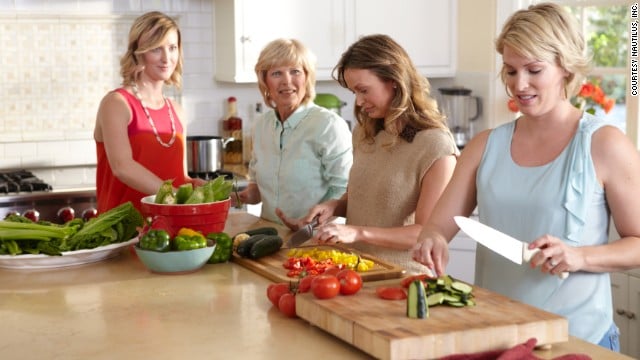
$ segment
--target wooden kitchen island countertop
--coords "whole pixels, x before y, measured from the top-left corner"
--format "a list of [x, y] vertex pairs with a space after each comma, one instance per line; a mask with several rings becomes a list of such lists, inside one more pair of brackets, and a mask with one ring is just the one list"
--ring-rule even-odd
[[[270, 281], [234, 263], [207, 265], [198, 272], [182, 275], [160, 275], [151, 273], [127, 250], [120, 256], [93, 264], [50, 270], [14, 270], [0, 269], [0, 358], [16, 360], [25, 359], [249, 359], [369, 359], [369, 355], [301, 319], [286, 319], [266, 298], [266, 288]], [[554, 345], [551, 350], [537, 350], [534, 355], [547, 359], [570, 353], [586, 353], [594, 359], [631, 359], [571, 337], [568, 342]], [[272, 225], [245, 213], [231, 213], [225, 231], [234, 234], [249, 227]], [[288, 237], [288, 231], [283, 230], [284, 237]]]

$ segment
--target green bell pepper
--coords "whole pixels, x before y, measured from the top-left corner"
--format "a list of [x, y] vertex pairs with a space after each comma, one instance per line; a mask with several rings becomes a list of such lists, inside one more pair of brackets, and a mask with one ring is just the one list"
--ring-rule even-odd
[[206, 234], [207, 239], [214, 240], [216, 243], [216, 247], [213, 254], [208, 261], [208, 263], [220, 263], [228, 261], [231, 257], [233, 240], [229, 235], [223, 232], [217, 232], [213, 233]]
[[200, 235], [188, 236], [190, 235], [178, 235], [173, 239], [172, 246], [173, 250], [181, 251], [198, 249], [203, 248], [207, 246], [206, 238]]
[[139, 242], [139, 247], [142, 249], [156, 251], [161, 252], [165, 252], [170, 250], [170, 241], [171, 239], [169, 234], [167, 231], [160, 229], [152, 229], [142, 236]]

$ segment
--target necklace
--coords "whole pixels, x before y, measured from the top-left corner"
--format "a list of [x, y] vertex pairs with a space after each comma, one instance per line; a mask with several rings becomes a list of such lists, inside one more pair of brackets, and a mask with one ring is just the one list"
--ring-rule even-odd
[[140, 102], [155, 136], [160, 145], [167, 148], [171, 147], [175, 141], [176, 135], [176, 131], [175, 122], [170, 102], [163, 95], [163, 100], [167, 106], [170, 119], [172, 132], [171, 137], [168, 143], [165, 143], [160, 137], [154, 122], [147, 108], [144, 104], [140, 95], [139, 96], [138, 88], [136, 82], [132, 86], [133, 93]]

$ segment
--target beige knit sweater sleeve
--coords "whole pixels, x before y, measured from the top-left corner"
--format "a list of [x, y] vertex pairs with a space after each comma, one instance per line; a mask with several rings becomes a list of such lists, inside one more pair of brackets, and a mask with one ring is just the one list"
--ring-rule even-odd
[[[373, 144], [366, 144], [354, 147], [354, 160], [350, 174], [347, 193], [348, 197], [346, 223], [352, 225], [379, 227], [398, 227], [415, 223], [415, 214], [424, 175], [435, 161], [441, 157], [459, 153], [452, 136], [447, 130], [432, 129], [419, 131], [411, 144], [400, 138], [391, 149], [381, 146], [392, 141], [392, 136], [383, 131], [379, 132]], [[408, 250], [398, 250], [357, 242], [349, 245], [354, 249], [370, 254], [403, 267], [412, 273], [422, 273], [428, 270], [412, 259]], [[356, 140], [358, 134], [354, 134]]]

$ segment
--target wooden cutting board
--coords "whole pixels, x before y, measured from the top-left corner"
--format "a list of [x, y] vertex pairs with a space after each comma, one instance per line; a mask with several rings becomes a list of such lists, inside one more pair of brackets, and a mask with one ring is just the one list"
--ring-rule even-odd
[[[287, 282], [293, 280], [287, 276], [288, 270], [283, 267], [284, 262], [288, 259], [287, 253], [290, 249], [284, 248], [275, 254], [255, 260], [240, 257], [234, 252], [232, 256], [232, 261], [257, 273], [275, 282]], [[284, 226], [275, 224], [246, 213], [230, 213], [226, 223], [225, 231], [232, 236], [238, 233], [251, 229], [262, 227], [273, 227], [277, 229], [279, 234], [285, 242], [292, 236], [293, 232]], [[372, 261], [376, 264], [373, 269], [366, 272], [360, 273], [364, 281], [372, 281], [399, 278], [404, 274], [405, 270], [398, 266], [384, 261], [368, 254], [358, 254]], [[345, 251], [342, 247], [336, 246], [327, 246], [315, 246], [321, 249], [328, 249], [332, 248]]]
[[322, 300], [317, 299], [310, 293], [296, 295], [296, 312], [299, 317], [372, 355], [380, 359], [433, 359], [453, 354], [472, 353], [509, 348], [535, 337], [539, 346], [568, 341], [568, 323], [565, 318], [541, 310], [478, 287], [474, 287], [476, 306], [458, 308], [441, 305], [429, 308], [430, 316], [426, 319], [411, 319], [406, 316], [406, 300], [381, 300], [375, 293], [375, 288], [381, 284], [366, 283], [362, 290], [353, 296], [338, 296], [332, 299]]

